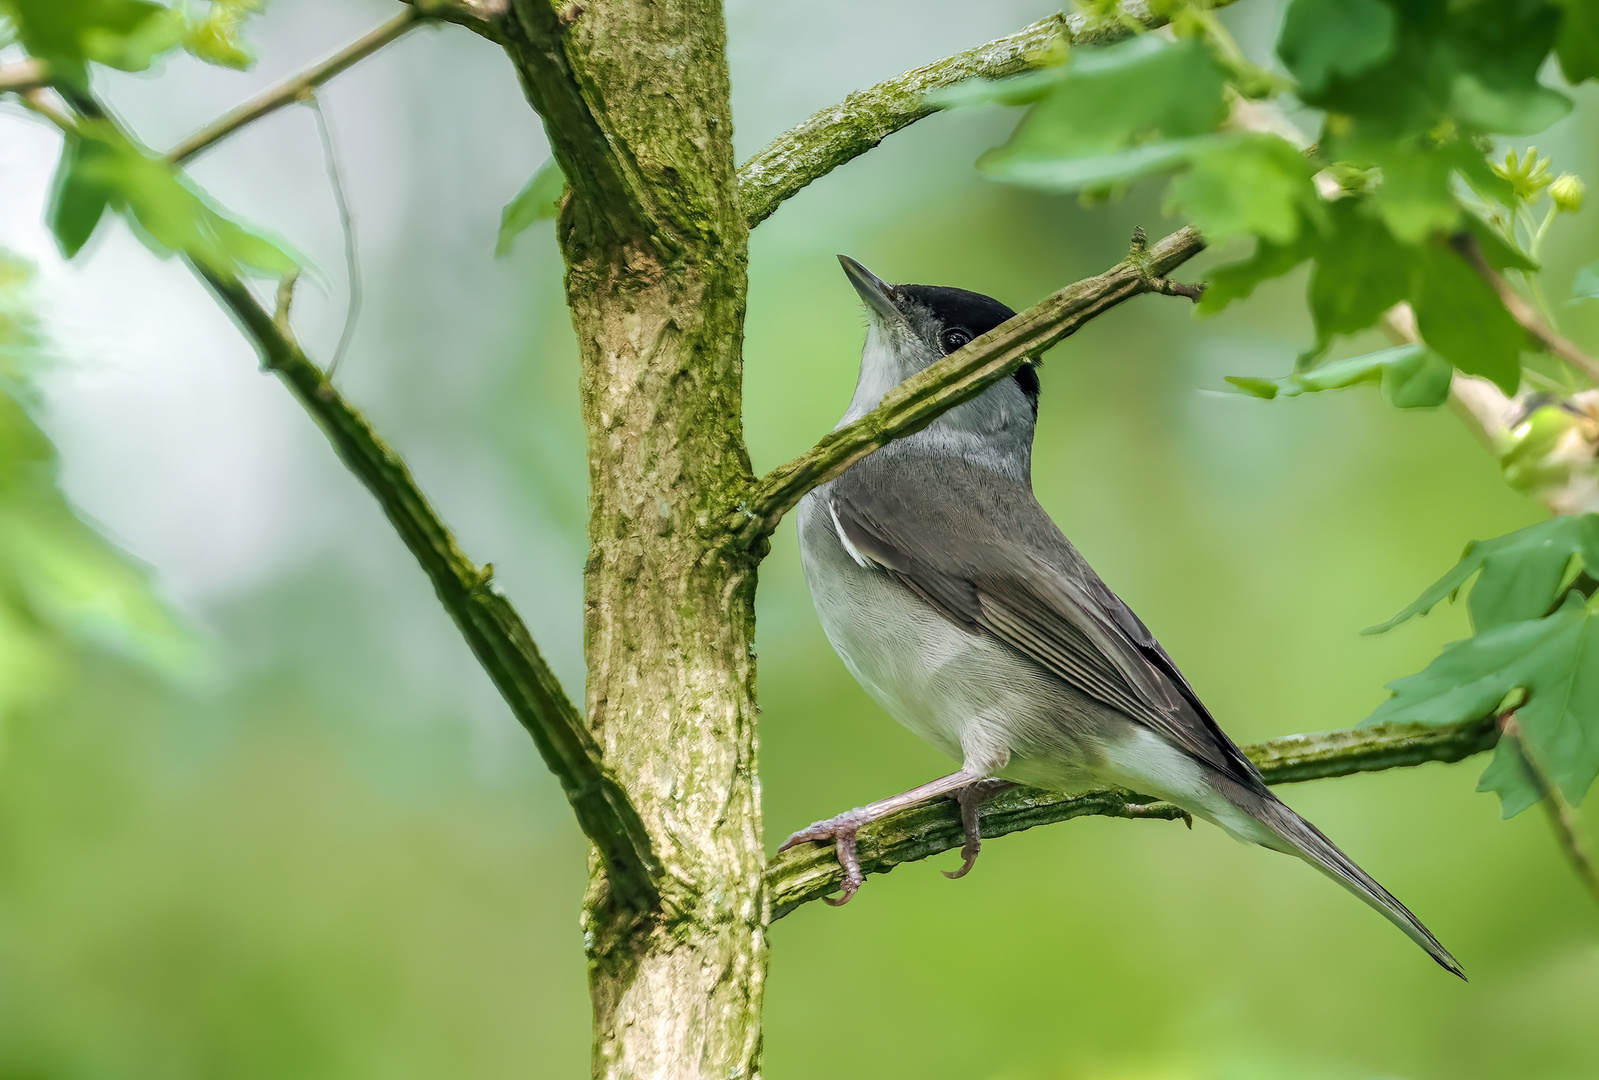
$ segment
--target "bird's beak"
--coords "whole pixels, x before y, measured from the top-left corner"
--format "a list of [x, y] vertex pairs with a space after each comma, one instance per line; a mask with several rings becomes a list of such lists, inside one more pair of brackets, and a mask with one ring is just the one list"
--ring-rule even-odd
[[862, 299], [875, 314], [885, 320], [896, 321], [902, 319], [896, 304], [896, 290], [883, 281], [858, 262], [842, 254], [838, 258], [846, 275]]

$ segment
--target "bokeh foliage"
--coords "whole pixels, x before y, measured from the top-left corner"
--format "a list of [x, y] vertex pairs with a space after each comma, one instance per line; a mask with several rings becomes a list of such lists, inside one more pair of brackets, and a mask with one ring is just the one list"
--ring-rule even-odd
[[152, 593], [145, 573], [76, 514], [57, 487], [55, 449], [27, 410], [38, 401], [31, 380], [47, 359], [29, 300], [30, 266], [0, 251], [0, 736], [9, 713], [21, 706], [38, 704], [59, 690], [71, 667], [71, 655], [84, 646], [108, 649], [176, 675], [193, 659], [193, 644]]

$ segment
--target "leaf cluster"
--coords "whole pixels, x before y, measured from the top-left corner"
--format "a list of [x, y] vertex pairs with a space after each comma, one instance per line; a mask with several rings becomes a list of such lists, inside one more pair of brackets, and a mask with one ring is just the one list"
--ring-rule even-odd
[[1444, 725], [1513, 712], [1522, 737], [1501, 742], [1478, 788], [1498, 792], [1506, 818], [1539, 802], [1545, 778], [1573, 804], [1580, 803], [1599, 771], [1599, 604], [1592, 599], [1599, 572], [1599, 515], [1559, 516], [1495, 539], [1469, 544], [1458, 564], [1400, 613], [1366, 633], [1381, 633], [1454, 597], [1473, 579], [1468, 604], [1474, 636], [1447, 646], [1425, 670], [1389, 683], [1394, 694], [1373, 713], [1367, 723], [1410, 722]]
[[[1228, 378], [1243, 393], [1267, 399], [1373, 384], [1395, 408], [1433, 408], [1448, 399], [1456, 372], [1485, 378], [1511, 396], [1528, 380], [1570, 389], [1537, 366], [1546, 336], [1535, 339], [1466, 252], [1521, 284], [1549, 327], [1556, 321], [1538, 283], [1540, 246], [1558, 216], [1579, 211], [1584, 188], [1577, 176], [1556, 176], [1535, 149], [1496, 156], [1495, 139], [1534, 135], [1569, 113], [1571, 99], [1539, 76], [1556, 68], [1572, 84], [1599, 76], [1599, 7], [1590, 0], [1291, 0], [1274, 50], [1285, 76], [1250, 64], [1203, 0], [1165, 0], [1174, 37], [1146, 34], [1103, 48], [1074, 48], [1059, 65], [1015, 79], [959, 85], [935, 98], [942, 107], [1019, 106], [1027, 110], [1007, 142], [980, 157], [977, 167], [1000, 181], [1099, 199], [1146, 177], [1167, 177], [1166, 208], [1196, 225], [1213, 245], [1252, 239], [1252, 253], [1213, 272], [1198, 309], [1211, 314], [1251, 295], [1261, 284], [1307, 266], [1307, 301], [1316, 337], [1284, 378]], [[1599, 771], [1599, 612], [1599, 516], [1563, 517], [1467, 548], [1461, 563], [1377, 633], [1469, 588], [1473, 637], [1450, 646], [1424, 671], [1399, 680], [1371, 722], [1461, 723], [1514, 712], [1519, 738], [1503, 740], [1481, 786], [1499, 793], [1507, 816], [1528, 807], [1552, 788], [1577, 803]], [[1553, 397], [1529, 400], [1499, 448], [1505, 479], [1520, 491], [1568, 479], [1572, 465], [1559, 454], [1574, 426], [1594, 423], [1587, 411]], [[1421, 342], [1343, 359], [1327, 359], [1337, 341], [1366, 331], [1401, 302], [1412, 308]], [[1319, 117], [1315, 139], [1307, 146], [1273, 101]], [[1599, 275], [1590, 267], [1574, 292], [1599, 297]], [[1115, 19], [1116, 3], [1095, 3], [1096, 18]]]
[[86, 91], [91, 62], [126, 71], [145, 71], [162, 55], [180, 46], [206, 62], [237, 68], [247, 67], [254, 59], [240, 37], [245, 17], [260, 9], [260, 0], [208, 0], [203, 12], [185, 4], [171, 6], [151, 0], [0, 0], [0, 14], [14, 26], [17, 41], [34, 57], [47, 63], [55, 80]]
[[[1253, 237], [1254, 254], [1215, 273], [1200, 308], [1213, 313], [1250, 294], [1262, 283], [1310, 263], [1309, 302], [1317, 338], [1296, 364], [1293, 393], [1380, 381], [1393, 404], [1409, 407], [1441, 403], [1438, 360], [1514, 393], [1522, 377], [1522, 351], [1534, 346], [1485, 281], [1450, 246], [1452, 236], [1469, 233], [1494, 269], [1534, 273], [1539, 264], [1518, 242], [1514, 217], [1530, 193], [1486, 159], [1493, 137], [1535, 134], [1569, 112], [1570, 99], [1537, 77], [1551, 54], [1572, 82], [1595, 76], [1599, 26], [1583, 0], [1292, 0], [1275, 50], [1290, 79], [1250, 66], [1202, 1], [1173, 0], [1174, 40], [1147, 34], [1104, 48], [1074, 50], [1061, 66], [1015, 79], [955, 87], [934, 99], [942, 106], [1023, 105], [1029, 109], [1007, 143], [982, 156], [978, 168], [1003, 181], [1096, 198], [1149, 175], [1169, 174], [1166, 208], [1187, 218], [1214, 244]], [[1338, 338], [1361, 333], [1399, 302], [1410, 302], [1430, 353], [1381, 354], [1309, 379]], [[1261, 123], [1256, 99], [1278, 97], [1322, 113], [1315, 145], [1302, 148], [1284, 124]], [[1237, 380], [1268, 396], [1265, 380]], [[1425, 367], [1425, 374], [1411, 390], [1398, 389]]]

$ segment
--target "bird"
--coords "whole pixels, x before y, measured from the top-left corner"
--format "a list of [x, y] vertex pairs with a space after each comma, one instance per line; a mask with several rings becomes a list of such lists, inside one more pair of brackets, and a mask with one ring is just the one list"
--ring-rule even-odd
[[[1175, 662], [1137, 615], [1098, 576], [1041, 506], [1032, 491], [1031, 460], [1041, 388], [1035, 359], [925, 426], [882, 447], [803, 496], [796, 513], [803, 573], [823, 629], [848, 670], [891, 717], [961, 764], [958, 772], [797, 831], [782, 846], [833, 841], [844, 873], [839, 906], [865, 882], [855, 850], [859, 828], [907, 806], [944, 796], [958, 801], [965, 831], [964, 863], [950, 878], [970, 872], [980, 849], [979, 806], [996, 792], [1019, 783], [1067, 793], [1112, 785], [1174, 804], [1241, 840], [1303, 859], [1382, 914], [1447, 970], [1465, 979], [1462, 967], [1415, 915], [1317, 829], [1271, 793], [1258, 770], [1215, 720]], [[989, 296], [953, 287], [886, 283], [847, 255], [839, 255], [845, 273], [866, 307], [867, 328], [857, 385], [839, 428], [865, 416], [897, 384], [1015, 316], [1013, 310]]]

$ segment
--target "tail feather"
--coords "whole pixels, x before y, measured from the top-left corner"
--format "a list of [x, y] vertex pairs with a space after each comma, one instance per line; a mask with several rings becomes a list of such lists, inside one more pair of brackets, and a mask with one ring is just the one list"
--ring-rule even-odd
[[1424, 950], [1443, 968], [1464, 980], [1466, 976], [1462, 967], [1415, 915], [1344, 853], [1318, 829], [1268, 792], [1262, 791], [1240, 801], [1243, 809], [1283, 841], [1285, 846], [1277, 849], [1296, 855], [1328, 876], [1383, 915]]

